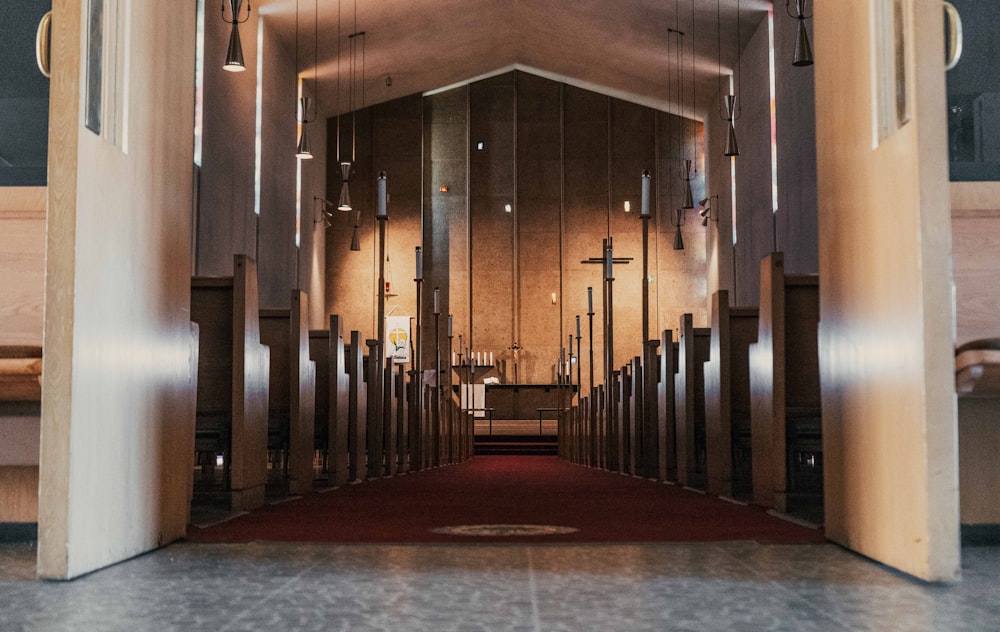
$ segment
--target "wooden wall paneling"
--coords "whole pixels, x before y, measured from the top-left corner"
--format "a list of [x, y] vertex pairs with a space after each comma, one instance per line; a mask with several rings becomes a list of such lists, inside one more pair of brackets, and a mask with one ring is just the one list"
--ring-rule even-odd
[[[4, 289], [4, 299], [0, 305], [0, 345], [20, 345], [41, 346], [43, 325], [46, 226], [45, 201], [45, 187], [17, 187], [13, 188], [0, 188], [0, 284]], [[10, 189], [23, 189], [28, 189], [27, 193], [11, 193]]]

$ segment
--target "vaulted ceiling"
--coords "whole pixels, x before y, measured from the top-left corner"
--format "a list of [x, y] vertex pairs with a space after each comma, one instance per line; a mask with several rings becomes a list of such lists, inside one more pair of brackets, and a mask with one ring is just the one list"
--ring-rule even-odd
[[[298, 67], [306, 82], [317, 76], [320, 111], [327, 116], [350, 109], [350, 33], [364, 30], [364, 105], [369, 105], [415, 93], [432, 91], [512, 68], [521, 68], [564, 82], [671, 112], [691, 113], [696, 93], [699, 111], [714, 106], [721, 73], [730, 74], [737, 58], [737, 21], [743, 47], [772, 4], [764, 0], [463, 0], [261, 0], [253, 7], [275, 30], [293, 55], [298, 21]], [[361, 105], [361, 54], [358, 50], [354, 105]], [[777, 19], [784, 16], [784, 7], [776, 7]]]

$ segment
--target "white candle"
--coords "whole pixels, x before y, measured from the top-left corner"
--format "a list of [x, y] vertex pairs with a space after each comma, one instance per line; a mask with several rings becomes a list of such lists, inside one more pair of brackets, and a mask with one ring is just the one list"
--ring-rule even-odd
[[457, 363], [456, 360], [456, 355], [454, 351], [452, 353], [452, 364], [454, 367]]
[[641, 205], [640, 218], [650, 218], [650, 184], [651, 178], [648, 170], [644, 170], [641, 179]]
[[489, 354], [489, 362], [490, 366], [493, 366], [494, 364], [493, 353], [492, 350]]
[[383, 171], [379, 173], [377, 181], [377, 194], [378, 199], [377, 204], [377, 212], [376, 217], [379, 219], [387, 219], [387, 202], [386, 179], [386, 173]]

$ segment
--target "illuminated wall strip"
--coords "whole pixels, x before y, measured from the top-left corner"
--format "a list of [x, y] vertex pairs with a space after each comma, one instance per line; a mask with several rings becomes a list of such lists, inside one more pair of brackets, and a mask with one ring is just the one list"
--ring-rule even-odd
[[[302, 158], [296, 158], [296, 181], [295, 204], [295, 245], [297, 248], [301, 246], [301, 210], [302, 188]], [[297, 102], [301, 102], [303, 94], [303, 83], [300, 76], [297, 80]], [[297, 121], [296, 130], [296, 138], [301, 133], [302, 123]], [[303, 112], [303, 118], [306, 113]]]
[[254, 211], [256, 215], [260, 215], [262, 155], [262, 115], [263, 55], [263, 20], [258, 20], [257, 42], [256, 77], [255, 108], [255, 155], [254, 178]]
[[[730, 182], [731, 190], [731, 209], [732, 241], [734, 248], [737, 243], [737, 218], [736, 169], [736, 157], [732, 156], [730, 159], [731, 178]], [[734, 95], [734, 78], [732, 74], [729, 75], [729, 93]]]
[[205, 39], [204, 35], [205, 15], [204, 0], [197, 0], [196, 38], [195, 99], [194, 137], [194, 164], [200, 167], [202, 162], [204, 83]]
[[775, 215], [778, 211], [777, 151], [776, 136], [777, 132], [776, 117], [776, 86], [775, 53], [773, 7], [768, 9], [768, 28], [769, 62], [770, 120], [771, 164], [772, 196], [772, 210]]

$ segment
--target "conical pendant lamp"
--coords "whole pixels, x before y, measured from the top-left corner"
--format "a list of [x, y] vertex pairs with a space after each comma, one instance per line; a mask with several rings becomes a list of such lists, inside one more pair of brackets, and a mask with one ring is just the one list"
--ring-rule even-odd
[[739, 152], [734, 123], [734, 112], [736, 99], [736, 95], [726, 95], [724, 99], [727, 115], [728, 127], [728, 131], [724, 155], [728, 157], [734, 156], [738, 156]]
[[302, 113], [302, 117], [299, 121], [301, 125], [301, 130], [297, 144], [296, 157], [300, 159], [309, 159], [313, 158], [310, 143], [308, 137], [308, 121], [305, 113], [308, 111], [310, 100], [307, 96], [300, 99], [300, 109]]
[[681, 230], [679, 225], [677, 226], [674, 240], [673, 245], [673, 250], [684, 250], [684, 244]]
[[684, 190], [684, 200], [682, 208], [687, 209], [693, 209], [694, 205], [692, 189], [694, 179], [691, 173], [692, 160], [688, 159], [684, 159], [685, 171], [685, 175], [684, 179], [686, 183]]
[[340, 193], [338, 204], [338, 210], [345, 211], [351, 211], [352, 209], [349, 186], [352, 164], [350, 161], [342, 161], [340, 164], [342, 179], [342, 187]]
[[807, 29], [805, 25], [805, 20], [813, 16], [805, 16], [805, 10], [806, 0], [795, 0], [796, 8], [796, 13], [792, 14], [790, 10], [790, 1], [786, 0], [786, 10], [790, 15], [798, 20], [798, 29], [792, 66], [809, 66], [813, 65], [813, 55]]
[[227, 52], [223, 69], [231, 72], [241, 72], [245, 70], [245, 66], [240, 37], [238, 29], [238, 23], [233, 22]]
[[246, 18], [239, 20], [241, 11], [243, 0], [229, 0], [231, 15], [231, 19], [226, 18], [224, 11], [225, 7], [225, 3], [223, 3], [223, 20], [232, 25], [231, 31], [224, 64], [223, 69], [232, 72], [241, 72], [245, 70], [245, 66], [240, 36], [238, 29], [238, 25], [245, 22], [249, 19], [250, 9], [250, 4], [247, 5]]

